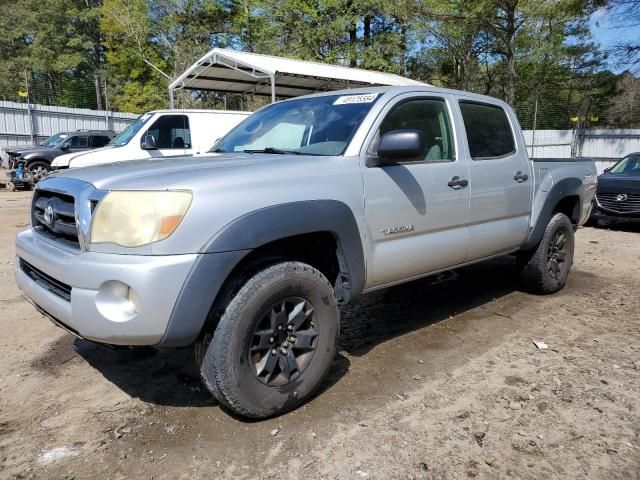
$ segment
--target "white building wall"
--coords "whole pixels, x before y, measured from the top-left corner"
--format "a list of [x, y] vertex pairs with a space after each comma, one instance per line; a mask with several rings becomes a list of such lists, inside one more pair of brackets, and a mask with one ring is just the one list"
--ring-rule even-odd
[[1, 149], [8, 146], [21, 145], [30, 145], [41, 141], [55, 133], [63, 131], [73, 131], [81, 129], [92, 130], [110, 129], [118, 133], [137, 118], [137, 114], [62, 107], [20, 103], [4, 101], [0, 101], [0, 153], [4, 160], [5, 154]]
[[[640, 152], [640, 129], [592, 129], [583, 131], [577, 147], [580, 156], [593, 158], [600, 173], [620, 159], [633, 152]], [[530, 130], [524, 130], [524, 135], [529, 155], [535, 158], [547, 158], [551, 157], [562, 158], [570, 158], [574, 132], [573, 130], [538, 130], [534, 132]]]

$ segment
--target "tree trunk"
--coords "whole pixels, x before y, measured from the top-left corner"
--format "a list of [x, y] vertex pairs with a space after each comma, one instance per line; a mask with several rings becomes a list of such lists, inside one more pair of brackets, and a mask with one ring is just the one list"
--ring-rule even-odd
[[98, 75], [94, 75], [94, 81], [96, 97], [96, 109], [98, 110], [102, 110], [102, 98], [100, 82], [99, 77]]
[[505, 34], [505, 58], [507, 62], [508, 76], [507, 74], [506, 101], [513, 107], [515, 107], [515, 92], [517, 76], [515, 65], [515, 51], [516, 29], [516, 22], [515, 13], [517, 2], [515, 2], [509, 6], [507, 13], [507, 22]]
[[349, 65], [352, 67], [357, 67], [357, 25], [354, 24], [352, 29], [349, 30]]
[[253, 51], [252, 30], [251, 32], [250, 18], [251, 12], [249, 6], [249, 1], [245, 0], [243, 3], [244, 15], [244, 29], [245, 31], [244, 35], [244, 39], [247, 51], [251, 52]]
[[364, 25], [363, 29], [364, 43], [365, 47], [369, 47], [371, 43], [371, 27], [372, 17], [370, 16], [365, 16], [364, 19]]

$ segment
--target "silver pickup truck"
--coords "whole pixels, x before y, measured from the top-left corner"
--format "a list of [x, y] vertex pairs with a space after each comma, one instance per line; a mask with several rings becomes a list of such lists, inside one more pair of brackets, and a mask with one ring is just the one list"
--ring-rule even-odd
[[324, 93], [275, 103], [250, 116], [218, 142], [209, 156], [118, 163], [64, 171], [41, 180], [33, 195], [30, 227], [16, 236], [15, 278], [26, 297], [56, 324], [82, 338], [113, 345], [172, 347], [193, 346], [204, 383], [221, 403], [241, 415], [262, 418], [288, 411], [308, 398], [327, 374], [334, 356], [339, 328], [339, 306], [361, 294], [502, 255], [514, 254], [524, 290], [545, 294], [562, 289], [572, 266], [575, 231], [589, 216], [597, 179], [592, 160], [529, 160], [517, 119], [507, 104], [490, 97], [428, 87], [391, 87]]

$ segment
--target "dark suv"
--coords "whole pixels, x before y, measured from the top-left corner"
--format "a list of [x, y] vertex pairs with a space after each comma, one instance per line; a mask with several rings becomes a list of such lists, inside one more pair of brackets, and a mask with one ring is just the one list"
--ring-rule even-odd
[[18, 163], [23, 162], [25, 167], [32, 175], [36, 182], [45, 177], [50, 172], [52, 160], [61, 155], [67, 153], [78, 152], [103, 147], [109, 143], [115, 136], [115, 132], [108, 130], [79, 130], [71, 132], [63, 132], [57, 133], [48, 138], [37, 146], [13, 146], [5, 148], [8, 158], [8, 169], [17, 168]]
[[612, 167], [606, 169], [604, 173], [599, 176], [596, 196], [591, 220], [597, 225], [600, 221], [617, 222], [640, 222], [640, 151], [626, 156]]

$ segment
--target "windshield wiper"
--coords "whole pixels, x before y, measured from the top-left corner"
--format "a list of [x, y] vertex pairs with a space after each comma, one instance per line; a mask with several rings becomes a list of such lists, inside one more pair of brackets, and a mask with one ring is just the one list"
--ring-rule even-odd
[[274, 147], [266, 147], [262, 149], [245, 149], [244, 152], [247, 153], [258, 153], [279, 154], [291, 154], [300, 155], [300, 152], [292, 151], [287, 151], [278, 149]]

